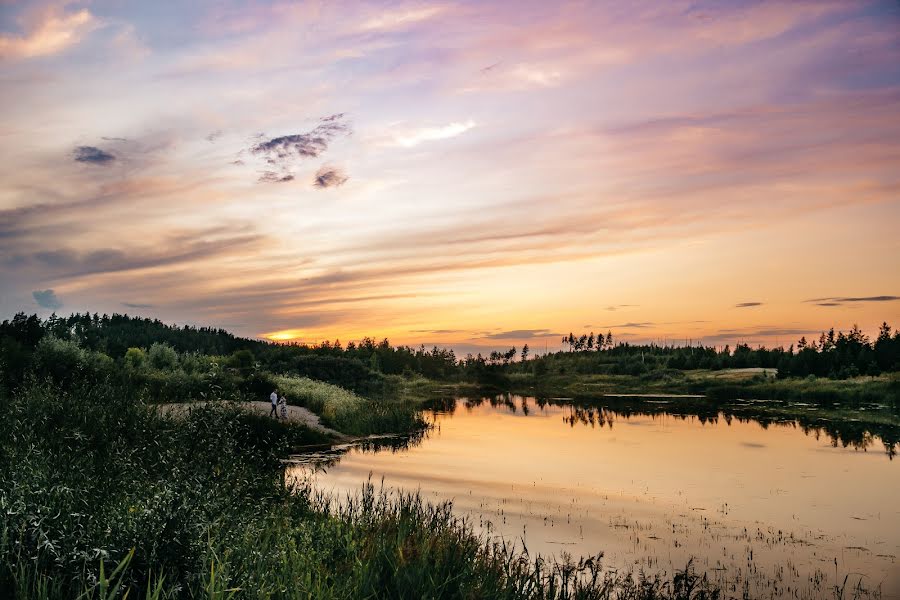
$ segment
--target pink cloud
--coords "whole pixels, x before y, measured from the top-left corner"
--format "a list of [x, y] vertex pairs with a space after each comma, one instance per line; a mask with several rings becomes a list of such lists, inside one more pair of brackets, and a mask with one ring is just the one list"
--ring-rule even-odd
[[98, 20], [87, 8], [67, 13], [61, 7], [50, 6], [45, 8], [29, 12], [20, 18], [23, 34], [0, 33], [0, 59], [13, 59], [32, 58], [53, 55], [64, 51], [77, 43], [101, 24]]

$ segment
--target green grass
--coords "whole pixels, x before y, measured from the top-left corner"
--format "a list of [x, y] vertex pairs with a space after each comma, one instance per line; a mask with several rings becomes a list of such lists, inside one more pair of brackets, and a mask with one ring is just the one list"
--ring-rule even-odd
[[418, 402], [402, 397], [386, 394], [373, 399], [365, 398], [338, 386], [305, 378], [285, 376], [275, 376], [271, 378], [281, 394], [285, 395], [289, 403], [306, 407], [319, 415], [324, 424], [344, 433], [355, 435], [361, 435], [391, 433], [408, 433], [425, 428], [425, 423], [418, 412]]
[[900, 407], [900, 378], [896, 374], [840, 380], [817, 377], [776, 379], [772, 369], [766, 373], [743, 370], [701, 371], [659, 370], [639, 376], [621, 375], [608, 375], [550, 374], [538, 377], [528, 373], [517, 373], [510, 375], [510, 391], [524, 394], [549, 396], [594, 397], [617, 393], [652, 394], [701, 394], [715, 400], [749, 399], [799, 401], [825, 404], [839, 402], [850, 404], [879, 403]]
[[142, 402], [123, 395], [117, 386], [101, 382], [65, 388], [37, 381], [12, 394], [0, 392], [0, 589], [6, 597], [56, 599], [128, 597], [133, 598], [600, 598], [714, 598], [716, 594], [701, 577], [689, 570], [672, 580], [603, 572], [597, 559], [550, 564], [476, 536], [468, 524], [454, 517], [449, 504], [432, 506], [416, 495], [391, 495], [367, 485], [356, 498], [338, 504], [305, 486], [287, 490], [278, 459], [311, 431], [258, 418], [231, 406], [213, 406], [169, 420]]
[[303, 377], [275, 376], [272, 379], [281, 395], [285, 395], [289, 403], [306, 407], [319, 415], [324, 419], [330, 421], [338, 420], [349, 414], [359, 411], [365, 404], [365, 399], [350, 391], [338, 386]]
[[775, 379], [752, 378], [743, 382], [729, 383], [705, 382], [696, 386], [712, 399], [737, 399], [789, 400], [825, 404], [838, 402], [854, 405], [866, 403], [882, 403], [894, 406], [900, 406], [900, 379], [895, 375], [884, 375], [879, 377], [860, 377], [843, 380], [811, 377], [805, 378]]

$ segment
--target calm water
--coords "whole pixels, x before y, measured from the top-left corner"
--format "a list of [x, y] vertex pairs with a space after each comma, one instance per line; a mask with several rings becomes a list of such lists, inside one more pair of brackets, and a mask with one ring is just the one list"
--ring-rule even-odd
[[[730, 418], [718, 413], [672, 415], [664, 403], [656, 410], [613, 409], [538, 402], [514, 396], [492, 401], [462, 399], [431, 416], [436, 427], [423, 440], [399, 451], [351, 448], [312, 475], [320, 487], [341, 495], [358, 491], [369, 476], [390, 488], [417, 490], [433, 501], [452, 500], [456, 512], [469, 518], [479, 532], [524, 544], [532, 554], [579, 556], [603, 552], [606, 567], [668, 573], [684, 567], [689, 559], [738, 596], [746, 589], [754, 596], [818, 598], [832, 595], [833, 586], [849, 574], [850, 587], [860, 579], [870, 588], [880, 585], [884, 598], [900, 598], [900, 463], [877, 435], [856, 429], [837, 443], [826, 431], [801, 427], [796, 422], [761, 424], [758, 420]], [[291, 467], [294, 476], [311, 476], [310, 464]]]

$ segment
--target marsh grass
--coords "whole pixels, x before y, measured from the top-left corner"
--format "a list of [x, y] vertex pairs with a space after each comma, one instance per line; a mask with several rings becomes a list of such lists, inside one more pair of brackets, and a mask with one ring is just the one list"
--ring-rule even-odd
[[373, 399], [365, 398], [341, 387], [312, 379], [281, 375], [272, 378], [280, 393], [284, 394], [290, 403], [306, 407], [318, 414], [324, 424], [345, 433], [356, 435], [390, 433], [404, 433], [419, 430], [425, 427], [425, 423], [420, 416], [417, 403], [413, 400], [386, 396]]
[[750, 379], [743, 383], [721, 383], [714, 381], [694, 385], [695, 389], [701, 389], [710, 398], [716, 400], [749, 399], [778, 400], [787, 400], [827, 404], [838, 402], [853, 405], [868, 403], [887, 403], [896, 408], [900, 407], [900, 379], [895, 375], [884, 375], [877, 377], [867, 376], [841, 380], [816, 377], [784, 379], [778, 380]]
[[530, 373], [517, 373], [510, 376], [510, 385], [507, 390], [526, 395], [599, 397], [605, 394], [632, 393], [700, 394], [717, 401], [748, 399], [807, 402], [823, 405], [838, 403], [851, 406], [869, 403], [882, 403], [900, 411], [900, 378], [895, 374], [886, 374], [875, 377], [866, 376], [849, 379], [833, 379], [812, 376], [805, 378], [775, 379], [775, 371], [750, 373], [745, 370], [719, 371], [680, 371], [665, 369], [638, 376], [606, 374], [570, 374], [536, 376]]
[[449, 504], [432, 506], [414, 494], [392, 495], [369, 484], [357, 496], [337, 504], [306, 486], [288, 489], [278, 461], [297, 440], [313, 434], [302, 427], [258, 419], [234, 407], [216, 406], [168, 420], [140, 400], [127, 397], [117, 386], [102, 382], [65, 388], [39, 380], [12, 394], [0, 393], [0, 591], [12, 598], [143, 598], [714, 598], [715, 590], [690, 570], [673, 580], [605, 573], [596, 559], [550, 563], [476, 536], [466, 522], [455, 517]]

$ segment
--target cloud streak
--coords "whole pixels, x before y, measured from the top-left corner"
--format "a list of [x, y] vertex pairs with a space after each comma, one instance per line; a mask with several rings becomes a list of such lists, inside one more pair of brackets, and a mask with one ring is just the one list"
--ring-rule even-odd
[[565, 335], [548, 329], [518, 329], [514, 330], [510, 330], [493, 333], [482, 336], [483, 339], [499, 340], [508, 339], [527, 339], [551, 337], [556, 338]]
[[122, 302], [122, 306], [129, 308], [138, 309], [145, 309], [154, 308], [154, 304]]
[[264, 159], [267, 164], [286, 170], [303, 160], [319, 157], [328, 150], [330, 144], [336, 137], [350, 134], [351, 129], [346, 120], [344, 113], [336, 113], [321, 119], [316, 127], [305, 133], [292, 134], [265, 139], [250, 147], [249, 152]]
[[877, 303], [881, 303], [892, 302], [900, 300], [900, 296], [888, 295], [881, 295], [877, 296], [841, 297], [825, 297], [805, 300], [804, 303], [813, 303], [818, 306], [827, 307], [839, 307], [848, 304]]
[[66, 14], [52, 7], [30, 15], [26, 19], [25, 32], [21, 35], [0, 33], [0, 59], [23, 59], [43, 57], [62, 52], [78, 43], [82, 38], [99, 25], [97, 19], [86, 9]]
[[624, 323], [609, 325], [602, 325], [596, 326], [602, 329], [616, 329], [614, 328], [631, 329], [636, 328], [640, 329], [651, 328], [657, 324], [653, 322], [626, 322]]
[[32, 292], [33, 299], [40, 307], [55, 310], [62, 308], [63, 304], [59, 299], [53, 289], [48, 289], [44, 290], [37, 290]]
[[79, 251], [73, 248], [61, 247], [24, 252], [11, 253], [0, 261], [0, 267], [18, 270], [21, 275], [30, 272], [40, 273], [41, 277], [59, 279], [81, 277], [94, 274], [126, 272], [161, 267], [181, 265], [250, 250], [258, 246], [262, 240], [259, 235], [239, 229], [209, 228], [172, 234], [165, 237], [157, 244], [143, 246], [94, 248], [88, 251]]
[[[750, 328], [744, 329], [723, 329], [713, 334], [703, 335], [698, 337], [705, 343], [760, 343], [765, 340], [770, 340], [774, 338], [779, 338], [810, 335], [816, 333], [818, 330], [814, 328], [807, 329], [799, 328], [791, 328], [766, 327], [754, 329]], [[793, 342], [787, 341], [788, 344]]]
[[112, 154], [94, 146], [77, 146], [74, 151], [74, 160], [77, 162], [99, 165], [107, 165], [116, 160], [116, 157]]
[[431, 127], [421, 128], [397, 135], [394, 141], [400, 146], [406, 148], [412, 148], [424, 142], [443, 140], [459, 136], [474, 128], [476, 124], [472, 119], [464, 122], [455, 122], [439, 127]]
[[258, 182], [263, 183], [284, 183], [292, 181], [295, 179], [294, 175], [290, 174], [279, 173], [274, 171], [263, 171], [258, 179]]
[[349, 178], [341, 168], [326, 166], [319, 169], [315, 175], [313, 183], [315, 187], [323, 189], [327, 188], [338, 187], [344, 184]]
[[900, 300], [900, 296], [888, 295], [881, 295], [877, 296], [853, 297], [833, 297], [819, 298], [807, 300], [804, 302], [817, 302], [828, 301], [845, 303], [860, 302], [888, 302]]

